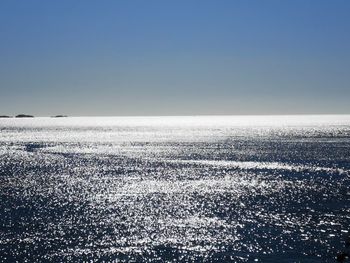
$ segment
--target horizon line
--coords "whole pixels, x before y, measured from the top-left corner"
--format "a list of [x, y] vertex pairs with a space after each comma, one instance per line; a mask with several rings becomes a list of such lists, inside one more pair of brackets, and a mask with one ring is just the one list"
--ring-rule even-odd
[[[58, 118], [81, 117], [208, 117], [231, 116], [238, 116], [236, 117], [243, 116], [297, 116], [323, 116], [346, 115], [350, 115], [350, 113], [293, 113], [289, 114], [197, 114], [189, 115], [191, 114], [181, 115], [127, 115], [64, 115], [60, 117], [56, 117], [60, 115], [48, 115], [44, 116], [40, 115], [37, 116], [33, 115], [29, 115], [34, 117], [35, 118]], [[18, 115], [0, 115], [0, 117], [2, 116], [6, 116], [10, 118], [14, 118], [16, 119], [16, 116], [21, 114], [16, 114]], [[17, 119], [21, 119], [22, 118], [17, 118]], [[27, 117], [30, 118], [32, 117]]]

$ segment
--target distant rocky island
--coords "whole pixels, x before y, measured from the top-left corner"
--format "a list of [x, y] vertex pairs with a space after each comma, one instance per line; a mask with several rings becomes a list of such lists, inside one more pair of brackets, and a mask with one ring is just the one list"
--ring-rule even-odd
[[34, 118], [34, 116], [25, 114], [20, 114], [16, 115], [16, 118]]
[[[34, 118], [34, 116], [33, 115], [23, 114], [19, 114], [14, 117], [16, 118]], [[51, 118], [64, 118], [69, 116], [66, 115], [54, 115], [56, 116], [51, 116]], [[0, 118], [13, 118], [12, 116], [4, 115], [0, 115]]]
[[[34, 116], [25, 114], [19, 114], [14, 117], [16, 118], [34, 118]], [[4, 115], [0, 115], [0, 118], [13, 118], [12, 116]]]
[[69, 117], [66, 115], [57, 115], [55, 116], [50, 117], [52, 118], [60, 118]]

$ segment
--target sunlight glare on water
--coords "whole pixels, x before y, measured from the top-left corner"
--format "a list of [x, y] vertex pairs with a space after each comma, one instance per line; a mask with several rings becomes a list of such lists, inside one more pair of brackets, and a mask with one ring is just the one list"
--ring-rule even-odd
[[335, 257], [344, 247], [350, 224], [350, 195], [349, 191], [350, 157], [350, 115], [309, 116], [204, 116], [182, 117], [91, 117], [12, 119], [0, 119], [0, 248], [1, 262], [86, 261], [91, 260], [127, 262], [194, 262], [251, 262], [255, 260], [262, 262], [333, 262]]

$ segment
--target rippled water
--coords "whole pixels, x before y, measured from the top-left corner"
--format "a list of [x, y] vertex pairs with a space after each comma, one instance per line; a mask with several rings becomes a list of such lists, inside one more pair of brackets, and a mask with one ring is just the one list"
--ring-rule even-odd
[[69, 262], [73, 261], [112, 262], [335, 262], [336, 254], [347, 249], [345, 245], [350, 228], [350, 115], [337, 116], [219, 117], [127, 117], [5, 119], [0, 119], [0, 262]]

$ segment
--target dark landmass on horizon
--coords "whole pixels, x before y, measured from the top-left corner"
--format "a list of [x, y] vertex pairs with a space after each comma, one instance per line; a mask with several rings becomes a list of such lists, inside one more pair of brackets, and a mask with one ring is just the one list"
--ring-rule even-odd
[[34, 116], [32, 115], [23, 114], [19, 114], [15, 116], [17, 117], [15, 118], [34, 118]]
[[69, 116], [66, 115], [54, 115], [56, 116], [51, 116], [51, 118], [64, 118]]

